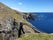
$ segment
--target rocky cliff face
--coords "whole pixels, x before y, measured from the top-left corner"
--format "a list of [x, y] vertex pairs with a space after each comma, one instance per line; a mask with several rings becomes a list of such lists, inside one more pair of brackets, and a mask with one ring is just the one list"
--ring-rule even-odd
[[[0, 20], [0, 33], [2, 37], [2, 40], [14, 40], [16, 38], [18, 34], [18, 30], [14, 29], [16, 30], [12, 30], [13, 26], [14, 28], [13, 22], [13, 18], [11, 17], [7, 17], [7, 18], [2, 20], [1, 22]], [[12, 34], [16, 35], [14, 36], [14, 38]]]
[[[1, 38], [0, 40], [14, 40], [17, 37], [18, 31], [15, 28], [14, 33], [12, 29], [13, 26], [13, 20], [16, 19], [16, 21], [18, 24], [17, 27], [19, 27], [19, 23], [22, 21], [23, 23], [26, 23], [27, 25], [25, 25], [23, 26], [25, 33], [35, 33], [34, 27], [32, 27], [32, 25], [30, 23], [23, 18], [23, 15], [22, 12], [18, 12], [8, 7], [8, 6], [4, 5], [3, 3], [0, 3], [0, 38]], [[15, 34], [15, 37], [12, 36], [12, 34]], [[1, 33], [2, 30], [4, 33]], [[7, 33], [8, 31], [9, 33]], [[5, 30], [3, 31], [3, 30]], [[5, 31], [5, 32], [4, 31]], [[9, 31], [10, 31], [10, 32]]]

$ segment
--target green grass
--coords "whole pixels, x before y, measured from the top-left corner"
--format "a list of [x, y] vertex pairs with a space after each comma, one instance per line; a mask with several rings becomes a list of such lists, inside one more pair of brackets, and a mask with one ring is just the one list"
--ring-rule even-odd
[[4, 4], [0, 2], [0, 17], [4, 17], [3, 18], [8, 16], [12, 16], [14, 18], [19, 22], [21, 21], [26, 22], [28, 21], [24, 20], [20, 14], [21, 13], [17, 11], [12, 9]]
[[22, 37], [15, 40], [53, 40], [53, 35], [42, 33], [39, 34], [37, 33], [33, 34], [25, 34], [21, 36]]

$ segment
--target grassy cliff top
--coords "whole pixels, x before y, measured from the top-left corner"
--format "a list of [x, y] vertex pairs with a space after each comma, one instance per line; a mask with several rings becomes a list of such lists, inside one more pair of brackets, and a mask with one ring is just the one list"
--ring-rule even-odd
[[0, 17], [1, 19], [5, 19], [6, 17], [10, 16], [14, 18], [19, 22], [21, 21], [25, 22], [27, 21], [23, 19], [21, 15], [20, 14], [19, 16], [20, 12], [17, 12], [7, 6], [0, 2]]
[[21, 36], [22, 37], [15, 40], [53, 40], [53, 33], [52, 35], [50, 34], [42, 33], [38, 34], [38, 33], [33, 34], [29, 33], [31, 34], [25, 34]]

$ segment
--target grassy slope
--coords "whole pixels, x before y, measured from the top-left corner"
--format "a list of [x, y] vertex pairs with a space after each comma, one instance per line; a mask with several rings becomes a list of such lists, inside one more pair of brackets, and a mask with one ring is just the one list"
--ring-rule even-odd
[[[18, 23], [21, 21], [25, 23], [29, 24], [31, 23], [29, 23], [25, 20], [24, 20], [20, 14], [20, 12], [17, 12], [5, 5], [1, 3], [0, 4], [0, 21], [5, 19], [9, 16], [13, 17], [14, 18], [15, 18]], [[34, 33], [33, 29], [25, 25], [24, 26], [25, 31], [26, 30], [30, 30], [32, 34], [33, 33]], [[2, 34], [0, 34], [0, 40], [4, 39], [2, 38]]]
[[17, 20], [18, 22], [23, 21], [21, 22], [29, 23], [25, 20], [24, 20], [20, 14], [20, 12], [17, 12], [5, 5], [1, 3], [0, 4], [1, 8], [0, 9], [0, 18], [4, 18], [3, 19], [9, 16], [11, 16]]
[[38, 33], [33, 34], [29, 33], [31, 34], [25, 34], [21, 36], [21, 38], [15, 40], [53, 40], [53, 35], [49, 34], [42, 33], [38, 34]]
[[[0, 4], [0, 19], [2, 19], [2, 20], [9, 16], [11, 16], [16, 19], [17, 22], [19, 23], [21, 21], [24, 23], [31, 24], [25, 20], [25, 18], [24, 20], [20, 14], [20, 12], [16, 12], [16, 11], [3, 4], [1, 2]], [[27, 27], [29, 26], [24, 25], [24, 29], [27, 30], [31, 30], [29, 31], [34, 32], [32, 29], [33, 28]]]
[[1, 6], [0, 11], [0, 18], [3, 17], [1, 18], [6, 18], [7, 16], [11, 16], [17, 20], [17, 21], [21, 21], [25, 22], [27, 21], [23, 19], [22, 16], [19, 15], [20, 12], [17, 12], [5, 5], [1, 3], [0, 4], [0, 8]]

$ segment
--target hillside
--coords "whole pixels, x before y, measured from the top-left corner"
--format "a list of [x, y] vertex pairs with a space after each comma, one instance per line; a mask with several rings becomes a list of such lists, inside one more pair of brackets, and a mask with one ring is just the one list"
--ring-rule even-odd
[[[0, 25], [2, 23], [2, 25], [4, 29], [6, 28], [6, 23], [8, 27], [11, 26], [11, 24], [9, 24], [10, 21], [9, 20], [11, 20], [12, 23], [13, 19], [16, 19], [17, 24], [18, 23], [18, 27], [19, 27], [19, 24], [20, 22], [26, 23], [27, 25], [25, 25], [23, 26], [25, 33], [34, 33], [38, 31], [34, 29], [34, 27], [32, 27], [33, 25], [23, 18], [23, 15], [22, 12], [19, 12], [10, 8], [4, 4], [0, 2]], [[3, 38], [2, 36], [3, 34], [0, 34], [0, 40], [2, 40]], [[0, 31], [2, 27], [0, 26]], [[5, 23], [6, 20], [7, 22]], [[5, 40], [7, 40], [6, 38]], [[11, 17], [11, 18], [10, 17]], [[9, 19], [10, 18], [10, 19]], [[8, 22], [9, 21], [9, 22]], [[13, 39], [12, 40], [13, 40]]]
[[25, 34], [21, 36], [21, 38], [15, 40], [53, 40], [53, 34], [51, 34], [41, 33], [37, 34], [39, 33], [31, 34], [32, 33], [28, 34]]
[[[24, 20], [20, 14], [22, 12], [17, 12], [7, 6], [2, 3], [0, 3], [0, 19], [3, 20], [10, 16], [11, 16], [16, 19], [17, 22], [21, 22], [22, 21], [24, 23], [26, 23], [31, 24], [29, 23], [25, 20], [25, 18]], [[25, 25], [24, 29], [25, 27], [27, 28], [24, 30], [31, 30], [33, 34], [33, 30], [31, 28], [27, 27], [26, 27], [26, 25]]]

